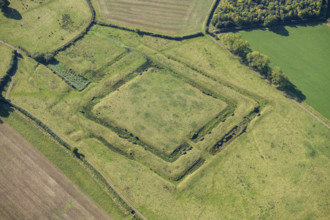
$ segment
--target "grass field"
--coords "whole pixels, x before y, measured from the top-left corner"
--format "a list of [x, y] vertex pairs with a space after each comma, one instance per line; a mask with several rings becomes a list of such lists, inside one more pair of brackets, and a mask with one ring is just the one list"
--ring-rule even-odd
[[131, 132], [140, 139], [161, 151], [170, 154], [181, 144], [196, 131], [223, 110], [226, 105], [220, 100], [207, 96], [197, 89], [192, 87], [167, 73], [153, 68], [149, 70], [123, 86], [120, 90], [110, 94], [94, 107], [93, 112], [101, 120], [111, 122]]
[[97, 219], [107, 219], [111, 218], [88, 197], [78, 190], [72, 182], [48, 160], [7, 124], [1, 122], [0, 127], [0, 165], [1, 188], [0, 211], [1, 219], [24, 219], [28, 218], [49, 219], [53, 219], [57, 218], [64, 219], [71, 219], [79, 216], [83, 216], [88, 219], [96, 218]]
[[68, 42], [86, 27], [91, 17], [88, 6], [85, 0], [57, 0], [25, 1], [14, 0], [10, 2], [9, 10], [4, 13], [0, 13], [0, 39], [4, 40], [16, 46], [22, 46], [32, 52], [38, 51], [45, 52], [56, 48]]
[[263, 53], [270, 57], [271, 61], [271, 66], [280, 66], [284, 72], [295, 85], [303, 92], [306, 97], [306, 102], [327, 118], [330, 119], [330, 86], [330, 73], [329, 59], [330, 53], [330, 27], [322, 23], [320, 24], [316, 23], [304, 26], [289, 26], [281, 27], [279, 31], [281, 34], [267, 30], [257, 30], [245, 32], [241, 32], [243, 38], [249, 41], [252, 49]]
[[138, 28], [152, 32], [158, 32], [167, 35], [181, 35], [194, 33], [202, 31], [202, 26], [205, 20], [213, 2], [213, 0], [205, 0], [201, 1], [195, 0], [183, 0], [179, 1], [173, 0], [163, 0], [153, 1], [141, 0], [143, 1], [135, 0], [131, 1], [123, 0], [94, 0], [94, 4], [98, 12], [100, 18], [104, 21], [133, 28]]
[[1, 56], [0, 69], [0, 79], [5, 75], [7, 70], [9, 66], [10, 61], [12, 56], [12, 50], [8, 47], [0, 43], [0, 52]]

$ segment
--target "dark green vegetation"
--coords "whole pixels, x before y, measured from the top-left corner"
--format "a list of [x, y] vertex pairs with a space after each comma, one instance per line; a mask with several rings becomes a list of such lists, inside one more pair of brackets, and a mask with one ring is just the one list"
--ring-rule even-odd
[[0, 0], [0, 9], [4, 10], [5, 9], [9, 6], [10, 2], [7, 0]]
[[224, 28], [239, 27], [254, 25], [273, 26], [277, 24], [294, 20], [300, 20], [314, 18], [318, 18], [322, 16], [326, 16], [327, 5], [327, 1], [319, 0], [292, 0], [288, 1], [282, 0], [244, 0], [240, 1], [232, 0], [221, 0], [216, 10], [211, 22], [213, 26], [220, 30]]
[[[326, 219], [329, 215], [328, 199], [330, 194], [328, 187], [330, 166], [329, 159], [329, 130], [264, 80], [249, 67], [241, 64], [240, 60], [217, 45], [207, 36], [178, 41], [144, 35], [139, 31], [126, 31], [101, 25], [93, 24], [85, 35], [61, 50], [54, 58], [91, 82], [84, 90], [79, 91], [70, 87], [44, 65], [24, 55], [19, 59], [17, 72], [13, 78], [13, 86], [9, 96], [12, 103], [23, 109], [48, 128], [71, 149], [70, 158], [83, 164], [86, 172], [92, 171], [96, 182], [106, 180], [119, 190], [113, 194], [112, 187], [103, 185], [116, 205], [110, 207], [119, 212], [116, 206], [126, 211], [126, 217], [130, 217], [127, 207], [129, 202], [149, 219], [258, 219], [268, 218], [291, 219]], [[267, 61], [264, 56], [251, 56], [250, 65], [267, 63], [258, 61]], [[6, 108], [1, 115], [9, 121], [12, 116]], [[282, 75], [279, 69], [273, 68], [274, 76]], [[153, 135], [143, 134], [143, 127], [151, 131]], [[155, 143], [155, 134], [164, 143]], [[44, 50], [43, 54], [53, 51], [55, 47]], [[128, 202], [118, 199], [120, 194]], [[168, 145], [172, 140], [177, 140], [174, 145]], [[33, 145], [38, 139], [30, 139]], [[245, 54], [245, 49], [236, 51]], [[238, 44], [246, 45], [242, 39]], [[94, 201], [103, 202], [101, 197]], [[170, 131], [162, 131], [163, 126]], [[206, 114], [199, 114], [203, 109]]]
[[80, 91], [87, 87], [90, 82], [85, 78], [81, 76], [61, 63], [57, 62], [52, 62], [54, 63], [49, 63], [47, 66], [62, 78], [66, 82], [74, 88]]
[[[271, 61], [270, 64], [271, 67], [280, 66], [284, 73], [290, 80], [294, 84], [303, 92], [306, 97], [306, 102], [330, 120], [330, 109], [329, 105], [330, 101], [329, 97], [330, 69], [329, 65], [330, 47], [330, 27], [325, 24], [316, 23], [311, 25], [301, 26], [294, 26], [278, 27], [278, 31], [266, 30], [256, 30], [248, 32], [241, 32], [243, 39], [247, 40], [250, 43], [253, 50], [257, 50], [269, 56]], [[278, 34], [281, 31], [287, 34]]]

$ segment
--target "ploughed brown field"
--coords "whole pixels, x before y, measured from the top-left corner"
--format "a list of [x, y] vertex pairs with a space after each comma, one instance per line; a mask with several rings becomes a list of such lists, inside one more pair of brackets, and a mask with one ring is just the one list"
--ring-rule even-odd
[[0, 120], [0, 213], [1, 219], [107, 219], [111, 218], [88, 197], [81, 192], [66, 176], [53, 165], [39, 152], [35, 149], [20, 135], [5, 123]]

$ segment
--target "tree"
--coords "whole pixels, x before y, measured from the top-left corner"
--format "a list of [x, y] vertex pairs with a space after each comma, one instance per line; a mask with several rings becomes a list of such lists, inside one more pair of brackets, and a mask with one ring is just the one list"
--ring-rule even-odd
[[269, 70], [269, 66], [270, 61], [269, 57], [266, 56], [257, 51], [254, 51], [247, 54], [246, 59], [248, 63], [248, 65], [256, 70], [261, 73], [265, 75], [267, 75]]
[[264, 26], [270, 27], [273, 26], [277, 25], [279, 22], [279, 18], [277, 16], [271, 15], [269, 15], [265, 18], [264, 22]]
[[247, 54], [250, 50], [248, 41], [241, 39], [241, 35], [238, 33], [229, 33], [221, 35], [221, 40], [224, 45], [234, 54], [239, 56], [244, 59], [245, 59]]
[[283, 89], [289, 86], [290, 84], [289, 80], [284, 74], [280, 68], [281, 67], [274, 67], [272, 70], [271, 76], [271, 80], [272, 84], [279, 88]]
[[8, 7], [10, 3], [9, 2], [8, 0], [0, 0], [0, 8], [3, 10]]
[[37, 61], [41, 63], [48, 63], [54, 60], [54, 54], [52, 53], [43, 53], [38, 52], [34, 53], [32, 57]]

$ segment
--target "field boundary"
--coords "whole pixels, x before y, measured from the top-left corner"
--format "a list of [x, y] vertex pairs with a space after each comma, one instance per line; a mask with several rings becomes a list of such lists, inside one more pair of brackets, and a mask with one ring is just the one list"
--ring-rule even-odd
[[81, 32], [68, 42], [65, 44], [57, 48], [50, 51], [52, 53], [57, 54], [59, 52], [64, 50], [69, 47], [75, 42], [80, 39], [84, 37], [84, 36], [89, 30], [93, 25], [95, 20], [95, 11], [90, 0], [86, 0], [87, 3], [91, 14], [91, 16], [90, 20], [88, 24]]
[[213, 4], [212, 5], [210, 10], [209, 11], [208, 15], [206, 19], [206, 22], [204, 22], [204, 32], [207, 34], [209, 34], [209, 26], [211, 22], [213, 15], [221, 0], [214, 0]]
[[161, 34], [145, 31], [138, 29], [133, 29], [128, 27], [122, 26], [117, 25], [109, 23], [99, 21], [95, 21], [95, 24], [106, 27], [109, 27], [132, 32], [136, 33], [142, 36], [143, 35], [161, 38], [169, 40], [173, 40], [178, 41], [186, 40], [202, 36], [204, 36], [204, 33], [202, 32], [196, 32], [196, 33], [179, 36], [173, 36], [169, 35]]

